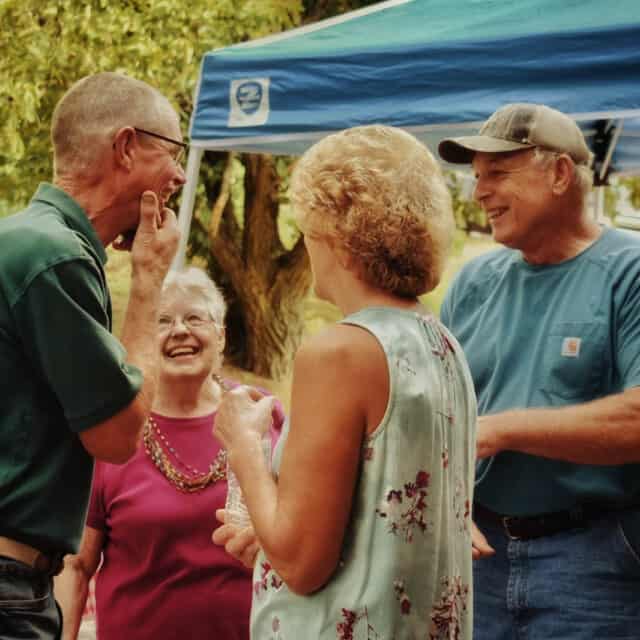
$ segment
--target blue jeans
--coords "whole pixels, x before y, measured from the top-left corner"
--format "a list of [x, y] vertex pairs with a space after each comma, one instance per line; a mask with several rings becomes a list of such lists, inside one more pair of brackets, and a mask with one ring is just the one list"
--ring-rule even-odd
[[61, 616], [53, 595], [53, 578], [15, 560], [0, 556], [0, 640], [59, 640], [61, 631]]
[[494, 556], [474, 561], [474, 640], [638, 640], [640, 636], [640, 508], [592, 521], [586, 529], [576, 529], [526, 541], [510, 540], [499, 526], [478, 516], [476, 523], [496, 552]]

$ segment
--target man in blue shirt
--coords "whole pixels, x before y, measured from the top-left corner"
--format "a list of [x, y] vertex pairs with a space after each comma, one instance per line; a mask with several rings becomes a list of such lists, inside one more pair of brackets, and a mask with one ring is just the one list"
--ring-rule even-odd
[[[58, 639], [62, 623], [52, 593], [52, 578], [60, 569], [63, 555], [77, 550], [87, 508], [94, 458], [121, 464], [134, 454], [155, 393], [156, 315], [162, 282], [177, 248], [178, 232], [174, 213], [165, 207], [167, 199], [186, 181], [179, 159], [183, 148], [178, 117], [166, 98], [147, 84], [121, 74], [101, 73], [79, 80], [60, 101], [53, 114], [54, 184], [41, 184], [26, 210], [0, 220], [0, 469], [0, 639], [9, 640], [20, 638]], [[132, 280], [121, 343], [111, 333], [111, 302], [105, 278], [106, 246], [131, 250]]]
[[475, 197], [486, 213], [499, 249], [466, 264], [447, 293], [441, 318], [459, 339], [469, 360], [478, 399], [478, 467], [474, 509], [475, 638], [480, 640], [547, 639], [637, 638], [640, 615], [640, 348], [640, 239], [625, 232], [600, 227], [588, 214], [585, 203], [591, 185], [590, 154], [579, 127], [566, 115], [542, 105], [512, 104], [495, 111], [476, 136], [443, 140], [438, 151], [449, 162], [471, 164], [477, 180]]

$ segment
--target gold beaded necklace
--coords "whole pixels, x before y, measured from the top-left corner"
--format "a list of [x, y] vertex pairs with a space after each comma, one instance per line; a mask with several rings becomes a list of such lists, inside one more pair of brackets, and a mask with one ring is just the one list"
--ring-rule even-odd
[[[210, 465], [208, 472], [203, 473], [182, 461], [176, 450], [170, 444], [167, 438], [160, 430], [154, 419], [150, 415], [145, 424], [143, 432], [143, 439], [145, 450], [154, 464], [173, 486], [185, 493], [200, 491], [212, 483], [222, 479], [226, 479], [226, 450], [221, 448]], [[160, 441], [162, 441], [167, 449], [185, 469], [183, 473], [172, 464]]]

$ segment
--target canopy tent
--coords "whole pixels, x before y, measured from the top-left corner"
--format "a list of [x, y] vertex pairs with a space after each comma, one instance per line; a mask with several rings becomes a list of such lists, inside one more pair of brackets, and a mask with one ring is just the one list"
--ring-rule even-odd
[[211, 51], [203, 58], [190, 131], [191, 145], [180, 215], [183, 238], [177, 261], [183, 262], [202, 152], [211, 149], [298, 155], [325, 134], [352, 126], [377, 122], [403, 127], [418, 137], [435, 152], [441, 138], [472, 133], [495, 109], [508, 102], [540, 102], [570, 114], [580, 124], [597, 158], [596, 175], [604, 180], [609, 173], [626, 174], [640, 173], [640, 3], [636, 0], [615, 0], [605, 6], [600, 0], [391, 0], [336, 18], [260, 40]]

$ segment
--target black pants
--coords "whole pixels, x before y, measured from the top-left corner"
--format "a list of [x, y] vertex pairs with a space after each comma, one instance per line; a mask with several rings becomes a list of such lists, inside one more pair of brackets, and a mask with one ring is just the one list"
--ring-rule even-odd
[[0, 556], [0, 640], [59, 640], [61, 636], [62, 624], [61, 612], [53, 596], [53, 577], [12, 559]]

